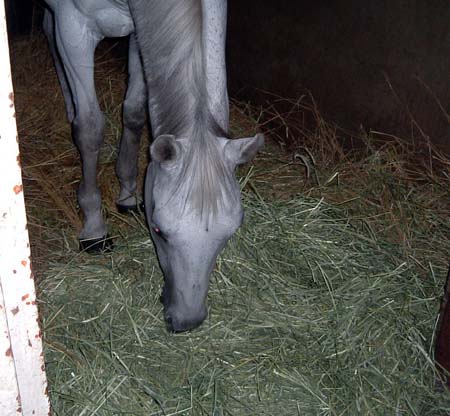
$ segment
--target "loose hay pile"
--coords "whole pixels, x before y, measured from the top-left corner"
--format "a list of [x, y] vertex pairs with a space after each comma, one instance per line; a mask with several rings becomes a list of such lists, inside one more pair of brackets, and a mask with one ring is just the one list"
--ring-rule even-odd
[[[79, 178], [79, 167], [54, 70], [43, 39], [39, 36], [13, 44], [13, 69], [30, 233], [41, 302], [47, 370], [54, 414], [59, 416], [172, 415], [449, 415], [450, 395], [437, 389], [432, 351], [436, 317], [450, 250], [449, 215], [450, 161], [432, 152], [424, 165], [410, 162], [416, 151], [396, 142], [377, 147], [368, 136], [356, 156], [340, 147], [335, 127], [324, 122], [315, 108], [295, 107], [295, 111], [316, 117], [317, 128], [308, 131], [268, 112], [251, 119], [254, 110], [233, 102], [231, 116], [235, 136], [248, 135], [261, 128], [272, 138], [278, 133], [269, 129], [276, 118], [301, 142], [296, 151], [306, 150], [301, 161], [311, 169], [313, 178], [305, 179], [302, 166], [272, 144], [257, 157], [256, 168], [242, 173], [246, 222], [219, 259], [211, 281], [209, 318], [200, 329], [190, 333], [173, 335], [166, 331], [159, 297], [163, 280], [143, 218], [126, 218], [115, 212], [116, 181], [112, 181], [117, 140], [120, 134], [120, 108], [125, 80], [123, 54], [120, 59], [107, 46], [98, 52], [97, 80], [99, 99], [107, 114], [108, 126], [100, 167], [100, 179], [106, 216], [116, 239], [114, 253], [98, 257], [77, 253], [76, 229], [79, 225], [75, 194]], [[147, 162], [145, 141], [140, 164], [143, 168]], [[316, 160], [306, 160], [311, 153]]]
[[358, 229], [358, 225], [342, 211], [317, 200], [295, 199], [291, 201], [269, 203], [245, 194], [246, 222], [220, 258], [212, 279], [209, 297], [210, 315], [201, 328], [191, 333], [173, 335], [166, 332], [159, 300], [162, 279], [147, 231], [136, 222], [127, 236], [118, 240], [113, 255], [97, 257], [72, 252], [65, 255], [66, 261], [52, 264], [42, 284], [47, 369], [55, 415], [227, 415], [428, 415], [447, 414], [450, 408], [447, 395], [434, 390], [436, 375], [430, 353], [430, 340], [434, 328], [439, 284], [432, 279], [423, 279], [399, 257], [396, 248], [377, 240]]

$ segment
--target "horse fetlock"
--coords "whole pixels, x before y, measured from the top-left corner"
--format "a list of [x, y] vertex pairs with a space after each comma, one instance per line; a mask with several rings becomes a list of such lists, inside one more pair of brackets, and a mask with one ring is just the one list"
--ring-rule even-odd
[[105, 223], [102, 217], [101, 212], [98, 212], [93, 215], [92, 214], [88, 217], [85, 215], [83, 227], [81, 231], [78, 236], [79, 240], [100, 239], [104, 238], [107, 234], [107, 228]]
[[85, 214], [91, 211], [101, 211], [101, 205], [102, 201], [101, 197], [101, 193], [98, 187], [94, 186], [88, 186], [84, 180], [80, 185], [78, 192], [78, 201], [81, 208]]
[[102, 212], [102, 204], [100, 191], [96, 188], [91, 190], [82, 183], [78, 193], [78, 201], [84, 216], [84, 225], [79, 237], [80, 239], [103, 238], [106, 234], [106, 226], [103, 219]]

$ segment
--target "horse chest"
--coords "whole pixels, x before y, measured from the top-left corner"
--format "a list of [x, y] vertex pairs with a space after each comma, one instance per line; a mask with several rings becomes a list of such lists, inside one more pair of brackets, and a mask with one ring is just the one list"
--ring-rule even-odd
[[122, 37], [134, 32], [134, 24], [130, 12], [127, 0], [45, 0], [56, 14], [62, 14], [71, 15], [81, 25], [102, 37]]
[[120, 37], [128, 35], [134, 31], [134, 24], [129, 12], [128, 8], [119, 7], [115, 7], [114, 3], [109, 7], [107, 7], [97, 10], [95, 14], [95, 22], [100, 32], [106, 37]]

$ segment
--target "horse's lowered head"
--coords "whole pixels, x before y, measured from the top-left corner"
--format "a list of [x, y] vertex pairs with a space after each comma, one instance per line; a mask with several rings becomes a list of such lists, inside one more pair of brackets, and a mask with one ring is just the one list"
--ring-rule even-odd
[[165, 280], [162, 296], [164, 307], [164, 314], [169, 330], [176, 332], [190, 330], [200, 325], [207, 316], [206, 300], [210, 277], [218, 255], [243, 221], [243, 211], [240, 199], [240, 188], [235, 176], [235, 167], [251, 160], [265, 141], [262, 135], [234, 140], [218, 137], [211, 137], [199, 146], [193, 146], [189, 139], [176, 137], [172, 135], [161, 135], [153, 143], [150, 150], [152, 160], [147, 171], [145, 190], [145, 206], [147, 219]]

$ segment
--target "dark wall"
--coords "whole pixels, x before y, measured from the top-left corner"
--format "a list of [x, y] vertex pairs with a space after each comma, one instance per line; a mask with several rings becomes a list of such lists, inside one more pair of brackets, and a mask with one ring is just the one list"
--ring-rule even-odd
[[[252, 86], [288, 97], [300, 96], [305, 88], [310, 90], [325, 114], [344, 126], [357, 127], [360, 123], [365, 127], [411, 137], [411, 118], [406, 107], [426, 134], [439, 143], [450, 142], [450, 123], [439, 109], [434, 99], [418, 79], [422, 80], [428, 85], [444, 107], [450, 114], [450, 3], [446, 0], [374, 0], [370, 1], [352, 0], [327, 0], [311, 1], [289, 0], [229, 0], [228, 65], [231, 91], [260, 102], [268, 98], [246, 87]], [[398, 99], [389, 86], [386, 76], [390, 81]]]
[[28, 33], [30, 32], [34, 21], [39, 19], [37, 15], [41, 13], [40, 7], [36, 6], [39, 4], [38, 0], [34, 1], [30, 0], [5, 0], [5, 8], [8, 26], [9, 35], [14, 35]]
[[[417, 129], [411, 128], [411, 114], [425, 133], [438, 143], [450, 143], [450, 123], [439, 109], [434, 99], [418, 79], [422, 80], [429, 86], [446, 110], [450, 114], [450, 4], [448, 0], [253, 0], [228, 0], [229, 7], [228, 40], [228, 63], [230, 93], [243, 99], [264, 102], [267, 98], [248, 86], [273, 92], [286, 97], [297, 98], [307, 89], [312, 93], [325, 115], [345, 127], [357, 128], [361, 123], [364, 127], [409, 137], [413, 133], [417, 136]], [[42, 0], [5, 0], [10, 33], [30, 32], [32, 24], [40, 26]], [[389, 79], [398, 97], [392, 92], [385, 78]]]

